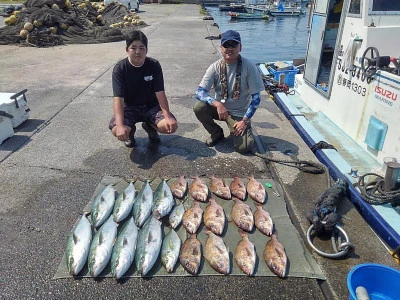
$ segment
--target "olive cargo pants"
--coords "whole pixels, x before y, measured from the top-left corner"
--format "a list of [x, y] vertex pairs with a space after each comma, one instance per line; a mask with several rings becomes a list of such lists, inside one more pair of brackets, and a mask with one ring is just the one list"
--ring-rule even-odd
[[[197, 118], [202, 124], [209, 134], [213, 137], [219, 134], [222, 129], [214, 120], [220, 120], [216, 108], [204, 102], [200, 101], [196, 101], [193, 110]], [[243, 135], [241, 136], [236, 136], [233, 134], [234, 130], [233, 125], [237, 122], [242, 120], [242, 117], [237, 117], [229, 115], [228, 119], [225, 121], [227, 124], [230, 132], [233, 139], [233, 143], [235, 150], [240, 153], [247, 153], [253, 151], [254, 142], [254, 138], [252, 133], [251, 124], [248, 125]]]

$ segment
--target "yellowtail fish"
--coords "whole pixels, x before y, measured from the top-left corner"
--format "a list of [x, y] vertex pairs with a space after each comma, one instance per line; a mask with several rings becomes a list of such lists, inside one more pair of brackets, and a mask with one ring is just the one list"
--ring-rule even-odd
[[115, 190], [112, 185], [108, 185], [100, 194], [95, 197], [92, 207], [91, 211], [91, 215], [92, 225], [97, 228], [101, 226], [108, 218], [112, 212], [114, 207], [115, 199]]
[[180, 203], [173, 208], [169, 216], [169, 222], [170, 226], [174, 229], [177, 228], [182, 221], [183, 216], [185, 212], [184, 204], [182, 203]]
[[100, 228], [96, 233], [91, 244], [88, 257], [88, 268], [89, 272], [92, 277], [96, 277], [103, 271], [105, 267], [108, 263], [111, 257], [114, 243], [117, 236], [117, 223], [113, 219], [112, 214], [108, 219]]
[[92, 230], [91, 225], [86, 216], [83, 215], [79, 222], [75, 225], [69, 236], [67, 243], [66, 250], [66, 262], [69, 273], [73, 276], [77, 276], [80, 272], [85, 264], [87, 260], [89, 249], [92, 239]]
[[169, 273], [173, 272], [174, 268], [179, 257], [179, 254], [181, 246], [181, 241], [174, 229], [171, 229], [168, 233], [163, 240], [161, 251], [161, 262], [164, 267], [167, 271]]
[[118, 223], [122, 221], [131, 213], [135, 197], [136, 191], [135, 186], [134, 188], [133, 182], [130, 182], [126, 189], [118, 196], [115, 202], [114, 207], [113, 213], [114, 221]]
[[160, 219], [170, 213], [175, 204], [175, 200], [174, 199], [170, 188], [167, 183], [165, 179], [163, 179], [156, 189], [153, 196], [153, 202], [152, 211], [154, 216], [158, 219]]
[[140, 190], [135, 198], [132, 211], [133, 216], [137, 227], [141, 228], [151, 214], [151, 212], [153, 204], [153, 192], [148, 180], [146, 180], [146, 181], [142, 186]]
[[111, 272], [116, 279], [120, 278], [124, 275], [131, 265], [134, 259], [136, 249], [138, 233], [138, 229], [134, 221], [133, 217], [130, 217], [124, 224], [122, 228], [118, 234], [117, 239], [114, 245], [112, 254], [111, 259]]

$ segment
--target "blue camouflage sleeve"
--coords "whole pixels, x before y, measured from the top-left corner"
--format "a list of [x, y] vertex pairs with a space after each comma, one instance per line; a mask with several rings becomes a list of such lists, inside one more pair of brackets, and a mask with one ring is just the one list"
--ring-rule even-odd
[[200, 86], [199, 86], [196, 92], [196, 99], [200, 100], [200, 101], [208, 103], [210, 106], [215, 100], [215, 99], [208, 95], [207, 90]]
[[252, 100], [245, 114], [245, 116], [249, 119], [251, 119], [259, 106], [261, 100], [260, 95], [260, 93], [254, 93], [256, 94], [252, 94]]

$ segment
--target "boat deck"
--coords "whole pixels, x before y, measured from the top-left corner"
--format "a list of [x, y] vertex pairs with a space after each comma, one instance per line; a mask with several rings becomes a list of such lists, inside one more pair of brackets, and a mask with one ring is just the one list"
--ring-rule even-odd
[[277, 104], [288, 118], [310, 148], [322, 140], [332, 146], [336, 149], [324, 149], [316, 150], [315, 154], [330, 170], [330, 174], [334, 179], [345, 177], [355, 185], [350, 187], [351, 193], [351, 200], [363, 217], [386, 245], [393, 250], [400, 248], [400, 225], [399, 218], [400, 210], [398, 206], [392, 206], [391, 204], [377, 205], [372, 205], [363, 200], [356, 185], [358, 181], [358, 177], [351, 173], [352, 168], [358, 170], [358, 175], [361, 176], [367, 173], [377, 173], [384, 176], [384, 172], [382, 166], [371, 156], [366, 152], [323, 114], [312, 112], [300, 98], [297, 92], [292, 95], [287, 95], [284, 93], [279, 93], [275, 94]]

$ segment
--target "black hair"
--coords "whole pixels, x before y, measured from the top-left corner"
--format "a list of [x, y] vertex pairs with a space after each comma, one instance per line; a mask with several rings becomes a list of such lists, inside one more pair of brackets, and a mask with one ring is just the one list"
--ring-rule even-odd
[[133, 42], [138, 40], [142, 42], [145, 46], [147, 50], [148, 44], [148, 40], [146, 36], [143, 32], [138, 30], [135, 30], [130, 32], [129, 33], [126, 37], [126, 47], [129, 47]]

